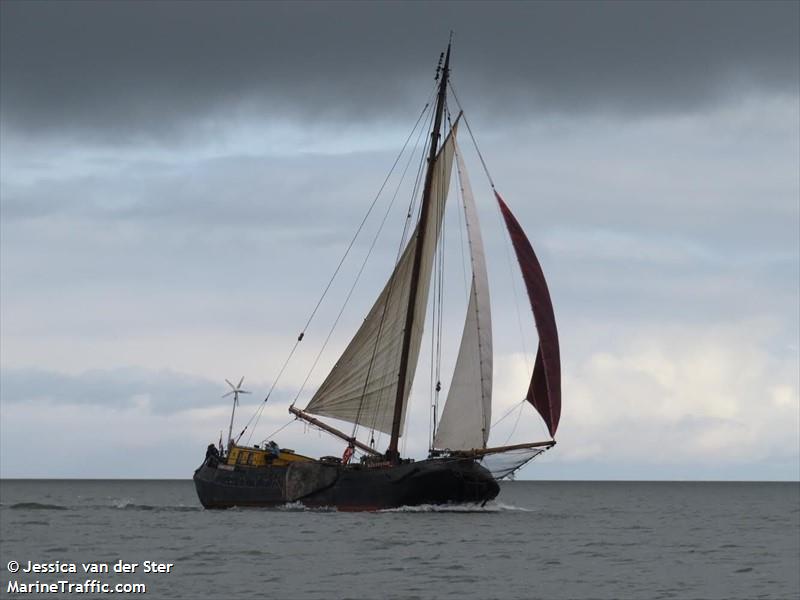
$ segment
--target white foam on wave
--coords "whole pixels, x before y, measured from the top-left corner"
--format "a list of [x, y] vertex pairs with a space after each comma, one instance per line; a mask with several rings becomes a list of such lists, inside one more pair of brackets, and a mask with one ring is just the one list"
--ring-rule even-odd
[[476, 503], [460, 504], [426, 504], [385, 509], [377, 512], [416, 513], [496, 513], [513, 511], [526, 512], [532, 512], [532, 509], [494, 502], [489, 502], [484, 505]]
[[505, 504], [503, 503], [497, 503], [497, 506], [503, 511], [531, 512], [535, 512], [536, 509]]
[[[476, 503], [454, 504], [427, 504], [390, 508], [363, 512], [390, 513], [490, 513], [513, 512], [534, 512], [535, 509], [528, 508], [497, 502], [490, 502], [483, 505]], [[339, 512], [336, 506], [307, 506], [300, 501], [295, 501], [268, 508], [268, 510], [276, 510], [286, 512]], [[229, 510], [247, 510], [251, 507], [233, 507]]]
[[276, 507], [279, 510], [290, 512], [333, 512], [337, 511], [336, 507], [329, 506], [311, 507], [305, 505], [299, 501], [288, 502], [281, 506]]

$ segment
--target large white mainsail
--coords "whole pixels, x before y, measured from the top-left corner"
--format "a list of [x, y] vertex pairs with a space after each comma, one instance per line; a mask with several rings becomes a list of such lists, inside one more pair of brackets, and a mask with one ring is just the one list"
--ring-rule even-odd
[[[404, 330], [411, 284], [414, 257], [418, 236], [417, 227], [386, 285], [361, 326], [328, 376], [312, 398], [305, 410], [309, 413], [336, 418], [388, 433], [391, 432], [398, 381]], [[408, 404], [408, 397], [415, 372], [421, 343], [434, 255], [440, 234], [449, 185], [457, 126], [457, 121], [436, 157], [433, 169], [428, 221], [421, 262], [415, 312], [420, 318], [414, 318], [404, 393], [401, 433]]]
[[443, 449], [466, 450], [485, 447], [490, 432], [492, 384], [492, 332], [488, 277], [479, 221], [471, 187], [461, 153], [456, 147], [457, 165], [465, 212], [472, 269], [472, 279], [469, 302], [458, 356], [446, 403], [434, 437], [434, 447]]

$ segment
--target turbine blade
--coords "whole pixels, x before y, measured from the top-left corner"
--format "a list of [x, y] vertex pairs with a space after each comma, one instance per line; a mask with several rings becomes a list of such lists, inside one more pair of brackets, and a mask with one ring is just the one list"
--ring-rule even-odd
[[240, 388], [241, 388], [244, 378], [244, 376], [242, 376], [237, 386], [235, 387]]
[[225, 379], [226, 383], [233, 389], [235, 389], [235, 386], [227, 379]]

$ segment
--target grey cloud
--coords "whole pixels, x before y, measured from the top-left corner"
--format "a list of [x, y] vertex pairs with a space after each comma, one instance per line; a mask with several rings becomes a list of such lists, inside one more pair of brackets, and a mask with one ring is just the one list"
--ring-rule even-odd
[[[609, 119], [575, 118], [551, 131], [537, 122], [498, 136], [492, 120], [475, 120], [474, 126], [495, 179], [523, 222], [531, 223], [534, 238], [542, 234], [535, 227], [632, 232], [691, 239], [743, 257], [797, 248], [797, 114], [788, 101], [770, 104], [750, 103], [689, 118], [653, 119], [620, 126]], [[168, 228], [172, 235], [188, 228], [205, 228], [204, 236], [270, 236], [323, 246], [346, 243], [392, 163], [393, 151], [375, 150], [326, 155], [307, 153], [284, 156], [233, 153], [210, 158], [175, 155], [156, 160], [111, 153], [109, 165], [89, 163], [73, 169], [63, 167], [57, 155], [32, 147], [27, 156], [42, 163], [34, 169], [17, 168], [8, 158], [2, 185], [2, 217], [6, 225], [22, 220], [84, 219], [105, 228], [138, 223], [151, 230]], [[468, 138], [463, 143], [481, 205], [487, 205], [485, 180]], [[408, 201], [413, 175], [408, 174], [396, 204], [397, 220], [389, 220], [387, 234], [402, 226], [402, 206]], [[381, 213], [395, 187], [396, 172], [375, 212]]]
[[[3, 289], [7, 335], [29, 336], [32, 331], [107, 335], [109, 331], [205, 330], [210, 327], [264, 331], [301, 323], [326, 282], [393, 159], [389, 152], [363, 152], [339, 155], [245, 156], [157, 161], [115, 159], [111, 168], [90, 165], [87, 175], [59, 169], [55, 158], [27, 181], [7, 170], [2, 204], [4, 256]], [[768, 108], [751, 104], [690, 118], [654, 119], [620, 128], [606, 119], [578, 118], [554, 131], [535, 124], [499, 137], [489, 122], [474, 124], [489, 161], [499, 187], [529, 233], [546, 269], [561, 314], [598, 319], [687, 320], [730, 319], [742, 314], [781, 314], [796, 332], [798, 234], [797, 122], [786, 102]], [[394, 255], [408, 195], [401, 193], [358, 290], [366, 304], [385, 278]], [[502, 232], [476, 160], [468, 160], [483, 217], [490, 268], [504, 273]], [[388, 199], [385, 194], [337, 283], [345, 290], [332, 304], [338, 306], [360, 263]], [[56, 292], [63, 301], [58, 308], [40, 304]], [[492, 299], [501, 310], [512, 306], [501, 292]], [[49, 315], [45, 320], [31, 308], [41, 306]], [[103, 310], [84, 311], [83, 307], [99, 304]], [[461, 257], [455, 254], [453, 264], [458, 272]], [[353, 331], [343, 322], [340, 332]], [[235, 293], [227, 287], [237, 280]]]
[[515, 111], [613, 111], [623, 114], [690, 110], [758, 88], [795, 95], [798, 87], [798, 4], [793, 2], [605, 3], [210, 3], [109, 3], [3, 2], [2, 7], [2, 115], [4, 126], [31, 134], [66, 130], [114, 140], [182, 135], [193, 121], [223, 119], [243, 113], [269, 118], [368, 120], [379, 114], [403, 114], [433, 85], [433, 64], [451, 28], [456, 31], [454, 81], [480, 102], [469, 105], [477, 111], [515, 104]]
[[[288, 229], [298, 229], [295, 235], [315, 235], [333, 229], [350, 228], [364, 204], [364, 185], [382, 176], [392, 159], [382, 153], [356, 154], [323, 157], [311, 155], [290, 158], [258, 157], [239, 155], [189, 161], [174, 166], [138, 160], [120, 160], [110, 169], [97, 168], [86, 174], [58, 174], [44, 167], [39, 170], [40, 176], [29, 182], [15, 182], [12, 177], [6, 180], [3, 191], [3, 215], [6, 220], [41, 219], [61, 216], [123, 222], [145, 221], [153, 225], [189, 226], [213, 224], [215, 228], [236, 227], [243, 228], [254, 227], [263, 233], [279, 233]], [[303, 219], [312, 213], [319, 225], [311, 226]]]
[[[184, 410], [223, 405], [221, 395], [228, 390], [223, 382], [213, 382], [203, 378], [167, 370], [153, 370], [129, 367], [107, 370], [92, 370], [76, 375], [34, 368], [5, 368], [0, 371], [3, 404], [27, 404], [38, 401], [61, 405], [80, 405], [122, 409], [137, 406], [155, 414], [171, 414]], [[265, 386], [252, 382], [245, 382], [244, 388], [256, 394], [248, 398], [248, 403], [252, 404], [249, 398], [257, 398], [260, 388]], [[279, 389], [274, 397], [278, 400], [283, 394]]]
[[[433, 82], [433, 65], [450, 28], [456, 29], [454, 81], [496, 182], [530, 235], [549, 280], [562, 335], [565, 366], [592, 351], [607, 351], [624, 331], [648, 330], [648, 325], [690, 327], [766, 319], [778, 329], [768, 351], [793, 358], [797, 355], [798, 239], [798, 3], [524, 3], [284, 4], [2, 2], [0, 113], [2, 153], [0, 298], [5, 369], [0, 373], [3, 410], [37, 423], [54, 413], [107, 407], [182, 421], [187, 408], [217, 406], [224, 388], [205, 374], [230, 369], [273, 376], [291, 345], [382, 180], [404, 135]], [[519, 339], [511, 284], [490, 194], [474, 155], [467, 158], [482, 215], [491, 276], [497, 350]], [[401, 193], [370, 263], [327, 351], [331, 362], [360, 322], [393, 261], [409, 195]], [[375, 230], [390, 188], [311, 328], [300, 364], [309, 364], [334, 319]], [[449, 300], [461, 292], [462, 262], [452, 226], [447, 235]], [[56, 371], [135, 364], [198, 373], [197, 377], [167, 371], [113, 368], [69, 376]], [[446, 316], [446, 331], [459, 333], [464, 307]], [[536, 331], [521, 295], [526, 336]], [[5, 419], [6, 431], [21, 431], [19, 423]], [[68, 429], [57, 417], [51, 426]], [[290, 395], [278, 390], [276, 403]]]

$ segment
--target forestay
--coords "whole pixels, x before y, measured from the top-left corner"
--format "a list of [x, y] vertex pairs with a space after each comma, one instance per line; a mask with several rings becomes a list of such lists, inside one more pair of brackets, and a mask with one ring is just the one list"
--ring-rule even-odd
[[492, 379], [492, 332], [488, 277], [480, 225], [472, 191], [461, 153], [456, 147], [456, 160], [465, 212], [472, 269], [472, 277], [469, 301], [460, 347], [452, 380], [443, 412], [434, 437], [434, 447], [442, 449], [463, 450], [486, 447], [491, 421]]
[[[404, 329], [408, 305], [416, 244], [420, 242], [417, 227], [387, 283], [361, 326], [328, 376], [312, 398], [305, 410], [310, 413], [340, 419], [388, 433], [392, 430], [393, 414], [398, 382]], [[436, 157], [432, 175], [431, 200], [428, 204], [428, 225], [425, 235], [415, 307], [415, 313], [423, 317], [414, 319], [404, 393], [400, 432], [404, 424], [408, 397], [416, 368], [422, 337], [434, 256], [440, 233], [449, 184], [457, 126], [456, 122]]]

